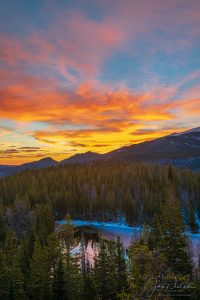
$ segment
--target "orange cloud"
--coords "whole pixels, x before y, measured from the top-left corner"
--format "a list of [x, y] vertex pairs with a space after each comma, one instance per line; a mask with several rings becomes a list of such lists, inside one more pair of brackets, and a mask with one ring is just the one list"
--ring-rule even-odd
[[[172, 119], [174, 114], [172, 109], [187, 110], [195, 113], [199, 112], [198, 107], [199, 99], [193, 99], [172, 101], [166, 97], [161, 100], [160, 95], [161, 91], [157, 93], [152, 92], [140, 94], [126, 88], [120, 89], [112, 89], [101, 85], [97, 86], [91, 82], [86, 83], [81, 85], [73, 91], [68, 89], [56, 89], [56, 84], [47, 88], [51, 82], [48, 80], [40, 82], [38, 78], [32, 77], [27, 78], [21, 78], [12, 85], [0, 89], [0, 118], [6, 118], [18, 121], [28, 121], [26, 122], [37, 121], [46, 122], [50, 124], [65, 124], [77, 126], [86, 126], [95, 131], [101, 130], [104, 131], [118, 131], [136, 125], [142, 121], [159, 121]], [[163, 86], [162, 91], [163, 96], [167, 90]], [[87, 129], [80, 132], [86, 132], [88, 135]]]
[[[9, 86], [0, 89], [0, 118], [13, 120], [17, 122], [26, 122], [28, 123], [40, 121], [49, 126], [44, 130], [27, 130], [24, 134], [33, 138], [40, 144], [44, 144], [49, 150], [55, 158], [63, 158], [56, 154], [59, 147], [61, 154], [66, 147], [69, 154], [75, 147], [77, 152], [83, 149], [101, 152], [101, 153], [109, 151], [128, 143], [141, 141], [150, 139], [173, 132], [176, 126], [167, 130], [163, 131], [161, 127], [163, 122], [176, 120], [177, 117], [184, 114], [193, 115], [199, 113], [199, 99], [191, 99], [188, 94], [188, 99], [183, 99], [171, 100], [171, 98], [177, 94], [178, 87], [173, 87], [169, 88], [164, 86], [150, 90], [145, 93], [139, 93], [126, 87], [122, 88], [106, 86], [94, 81], [90, 81], [81, 84], [77, 87], [73, 89], [66, 88], [64, 89], [59, 88], [58, 83], [50, 80], [32, 76], [26, 78], [22, 73], [17, 80], [15, 77], [14, 83]], [[140, 130], [150, 125], [156, 127], [153, 131], [144, 133]], [[133, 139], [134, 134], [137, 138]]]
[[[40, 29], [40, 31], [32, 30], [22, 36], [0, 33], [0, 119], [6, 119], [30, 125], [34, 122], [42, 122], [42, 128], [24, 129], [23, 135], [40, 144], [45, 145], [45, 152], [41, 154], [32, 153], [36, 155], [45, 155], [51, 152], [55, 158], [66, 154], [65, 150], [66, 146], [68, 154], [72, 151], [82, 151], [82, 149], [105, 152], [131, 142], [138, 142], [161, 136], [172, 132], [185, 116], [193, 118], [199, 116], [199, 88], [188, 89], [188, 93], [180, 94], [180, 87], [192, 80], [196, 80], [199, 76], [199, 70], [193, 73], [180, 83], [168, 86], [152, 84], [145, 91], [135, 91], [120, 83], [120, 86], [101, 84], [97, 79], [102, 71], [102, 67], [115, 51], [125, 51], [132, 57], [134, 53], [134, 43], [138, 37], [146, 34], [150, 35], [156, 28], [165, 33], [159, 37], [153, 36], [154, 49], [148, 49], [147, 55], [153, 51], [171, 52], [176, 51], [176, 46], [181, 47], [189, 46], [188, 39], [183, 39], [187, 33], [191, 32], [191, 39], [198, 37], [200, 25], [198, 10], [190, 7], [199, 7], [199, 1], [194, 2], [195, 6], [181, 5], [179, 10], [173, 8], [181, 2], [153, 0], [153, 4], [131, 1], [104, 1], [99, 1], [99, 8], [104, 10], [104, 15], [97, 20], [89, 18], [86, 14], [75, 11], [64, 11], [55, 14], [48, 26], [48, 30]], [[164, 40], [167, 33], [172, 33], [181, 27], [177, 40], [172, 38]], [[12, 135], [13, 131], [2, 127], [0, 133], [1, 138]], [[166, 128], [167, 122], [171, 122], [171, 128]], [[155, 129], [144, 132], [146, 127]], [[24, 156], [22, 148], [19, 155]], [[169, 23], [169, 11], [172, 19]], [[166, 130], [162, 130], [164, 123]]]
[[86, 83], [86, 87], [82, 84], [76, 91], [62, 90], [40, 90], [40, 85], [38, 89], [20, 82], [18, 84], [5, 88], [0, 89], [0, 118], [9, 118], [18, 121], [36, 121], [47, 122], [51, 124], [60, 124], [83, 125], [94, 129], [94, 131], [103, 128], [103, 131], [109, 130], [114, 131], [124, 128], [130, 127], [140, 120], [167, 120], [173, 118], [168, 109], [169, 104], [150, 104], [152, 99], [145, 99], [145, 95], [140, 95], [126, 89], [120, 90], [108, 90], [103, 87], [90, 89]]

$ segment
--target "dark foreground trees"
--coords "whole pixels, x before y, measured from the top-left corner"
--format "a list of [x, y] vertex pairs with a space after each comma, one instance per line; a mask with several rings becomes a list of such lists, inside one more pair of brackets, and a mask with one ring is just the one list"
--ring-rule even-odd
[[[26, 257], [26, 261], [29, 261], [29, 268], [24, 268], [21, 248], [25, 245], [16, 240], [15, 234], [9, 232], [7, 233], [5, 245], [0, 251], [0, 299], [5, 300], [17, 299], [60, 300], [89, 300], [146, 299], [162, 299], [163, 293], [166, 299], [174, 299], [174, 289], [162, 288], [158, 288], [154, 289], [155, 281], [161, 285], [174, 285], [176, 279], [176, 285], [187, 286], [182, 289], [182, 299], [187, 299], [184, 295], [189, 293], [191, 299], [199, 299], [200, 292], [199, 288], [200, 278], [198, 265], [192, 272], [191, 266], [191, 262], [185, 247], [185, 242], [179, 241], [179, 235], [176, 241], [172, 234], [172, 239], [179, 249], [179, 254], [176, 250], [173, 254], [167, 250], [170, 243], [169, 232], [165, 238], [166, 229], [159, 233], [163, 236], [162, 243], [153, 245], [152, 240], [153, 231], [150, 231], [137, 241], [132, 244], [127, 255], [119, 239], [117, 242], [101, 240], [100, 242], [98, 252], [94, 262], [87, 260], [82, 253], [76, 257], [71, 254], [71, 249], [65, 248], [65, 241], [53, 233], [48, 235], [46, 245], [42, 245], [38, 236], [35, 236], [32, 255]], [[179, 288], [176, 287], [176, 293], [180, 293]]]

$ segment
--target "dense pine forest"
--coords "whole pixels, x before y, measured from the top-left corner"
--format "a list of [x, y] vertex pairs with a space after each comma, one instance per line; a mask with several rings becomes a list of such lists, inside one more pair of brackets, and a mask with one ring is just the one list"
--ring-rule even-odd
[[[140, 164], [112, 163], [104, 164], [96, 162], [85, 165], [62, 166], [37, 170], [29, 170], [0, 180], [0, 299], [6, 300], [11, 299], [21, 300], [25, 299], [54, 300], [99, 299], [103, 300], [116, 299], [174, 299], [178, 295], [183, 299], [200, 299], [200, 262], [194, 265], [190, 256], [188, 239], [184, 233], [186, 229], [198, 233], [197, 221], [200, 211], [200, 174], [187, 171], [181, 171], [168, 167]], [[70, 217], [75, 218], [109, 221], [117, 221], [124, 217], [130, 225], [144, 225], [142, 235], [138, 240], [133, 242], [129, 249], [125, 251], [119, 239], [115, 242], [101, 239], [98, 245], [98, 251], [93, 264], [87, 260], [83, 248], [78, 256], [73, 256], [71, 250], [78, 242], [75, 228], [72, 224]], [[63, 218], [67, 215], [66, 223], [59, 231], [55, 231], [55, 221]]]
[[[68, 213], [74, 218], [88, 219], [106, 221], [118, 221], [123, 215], [130, 225], [147, 223], [151, 223], [154, 214], [161, 211], [164, 199], [168, 189], [168, 167], [157, 166], [155, 165], [116, 163], [101, 163], [95, 162], [85, 165], [68, 165], [37, 170], [29, 170], [0, 180], [0, 196], [1, 210], [14, 221], [16, 213], [25, 211], [25, 216], [30, 215], [35, 211], [42, 211], [44, 207], [55, 220], [61, 219]], [[192, 172], [188, 170], [183, 171], [174, 169], [174, 188], [176, 196], [181, 202], [181, 208], [184, 219], [188, 226], [195, 230], [195, 217], [200, 216], [200, 174]]]

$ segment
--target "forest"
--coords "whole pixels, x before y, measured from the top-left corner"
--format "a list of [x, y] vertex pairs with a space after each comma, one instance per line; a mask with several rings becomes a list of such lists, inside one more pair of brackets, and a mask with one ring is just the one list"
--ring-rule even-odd
[[[200, 174], [185, 170], [178, 170], [171, 167], [166, 167], [147, 164], [121, 163], [100, 163], [96, 162], [84, 165], [78, 164], [55, 167], [38, 170], [29, 170], [4, 178], [0, 180], [0, 299], [6, 300], [17, 299], [61, 300], [90, 299], [104, 300], [127, 299], [175, 299], [177, 295], [183, 299], [200, 299], [200, 260], [194, 265], [189, 250], [189, 243], [184, 231], [198, 232], [198, 220], [200, 213]], [[141, 237], [132, 243], [126, 252], [119, 238], [116, 242], [100, 239], [98, 246], [98, 251], [93, 264], [87, 260], [83, 248], [78, 256], [72, 255], [71, 249], [77, 244], [76, 229], [70, 220], [76, 218], [89, 220], [116, 221], [123, 217], [131, 225], [143, 225], [143, 231]], [[55, 221], [66, 218], [66, 223], [59, 232], [55, 230]]]
[[[61, 219], [68, 213], [74, 218], [98, 220], [103, 221], [116, 221], [124, 216], [128, 224], [133, 225], [146, 223], [150, 224], [155, 213], [160, 213], [166, 193], [168, 189], [168, 167], [147, 164], [100, 162], [94, 162], [92, 163], [60, 166], [35, 170], [28, 170], [15, 175], [6, 177], [0, 181], [0, 198], [1, 210], [4, 210], [4, 214], [11, 214], [14, 221], [16, 211], [26, 211], [25, 216], [30, 215], [44, 206], [48, 206], [55, 220]], [[177, 197], [181, 202], [181, 209], [186, 225], [195, 231], [195, 218], [199, 217], [200, 213], [200, 174], [187, 170], [183, 170], [173, 169], [174, 183], [174, 190]], [[23, 209], [17, 207], [23, 205]], [[18, 218], [22, 219], [23, 215]]]

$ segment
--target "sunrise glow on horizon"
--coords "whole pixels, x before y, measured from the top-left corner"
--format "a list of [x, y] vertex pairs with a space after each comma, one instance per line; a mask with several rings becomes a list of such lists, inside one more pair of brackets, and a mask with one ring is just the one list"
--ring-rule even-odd
[[126, 0], [122, 1], [118, 0], [58, 0], [10, 1], [0, 0], [0, 154], [0, 164], [19, 164], [36, 160], [46, 157], [51, 157], [58, 161], [78, 153], [89, 151], [105, 153], [126, 145], [138, 143], [199, 126], [200, 102], [200, 0], [170, 0], [166, 1], [156, 0], [146, 1]]

